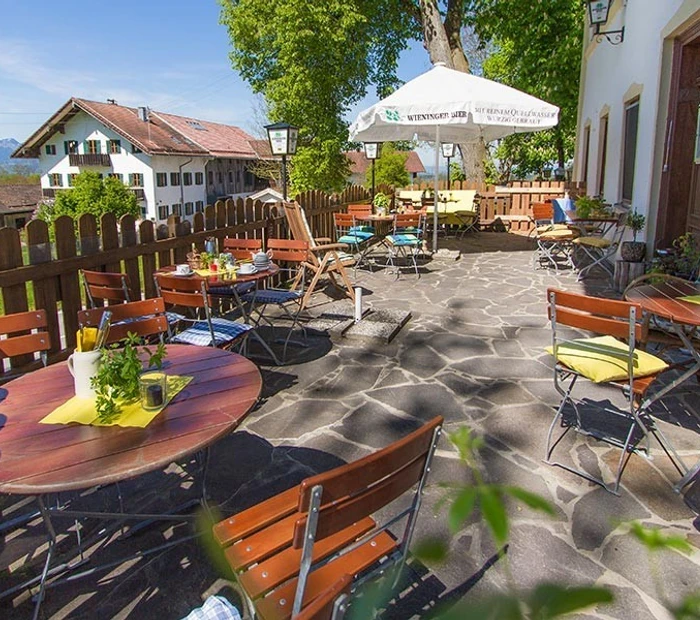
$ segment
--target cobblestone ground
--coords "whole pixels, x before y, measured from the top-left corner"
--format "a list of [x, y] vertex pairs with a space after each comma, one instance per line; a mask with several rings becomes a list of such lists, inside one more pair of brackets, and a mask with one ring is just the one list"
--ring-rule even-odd
[[[509, 505], [512, 527], [505, 558], [500, 558], [483, 525], [475, 517], [452, 539], [449, 560], [431, 569], [412, 563], [414, 571], [399, 598], [385, 612], [387, 618], [425, 617], [436, 607], [506, 590], [506, 561], [519, 589], [544, 581], [604, 585], [615, 593], [613, 605], [589, 610], [575, 618], [668, 618], [663, 601], [677, 602], [687, 591], [700, 589], [700, 535], [695, 514], [686, 503], [698, 502], [698, 489], [690, 488], [684, 498], [674, 493], [669, 482], [679, 479], [668, 460], [658, 449], [652, 462], [633, 455], [625, 472], [619, 498], [567, 471], [543, 464], [544, 440], [558, 398], [553, 386], [551, 363], [543, 350], [551, 338], [544, 302], [547, 286], [612, 296], [604, 277], [577, 283], [574, 274], [533, 269], [529, 240], [505, 234], [483, 233], [442, 243], [463, 251], [460, 261], [425, 263], [419, 279], [407, 271], [398, 279], [383, 271], [358, 273], [357, 282], [371, 307], [409, 310], [413, 317], [390, 344], [330, 343], [327, 338], [312, 337], [312, 347], [296, 354], [296, 362], [279, 368], [263, 365], [264, 397], [241, 429], [212, 448], [208, 492], [224, 514], [238, 511], [319, 471], [363, 456], [395, 440], [437, 414], [444, 415], [448, 432], [465, 424], [487, 440], [481, 455], [485, 476], [491, 481], [522, 486], [547, 498], [557, 509], [553, 519], [514, 504]], [[115, 565], [111, 570], [50, 590], [42, 613], [47, 617], [180, 618], [212, 592], [234, 595], [220, 578], [199, 541], [191, 541], [159, 555]], [[441, 481], [468, 482], [470, 477], [446, 439], [439, 447], [415, 537], [448, 536], [445, 513], [435, 511]], [[690, 382], [691, 391], [656, 406], [660, 426], [690, 463], [698, 457], [698, 418], [689, 412], [689, 404], [700, 410], [698, 385]], [[633, 518], [687, 538], [696, 550], [690, 557], [672, 551], [658, 556], [654, 571], [645, 550], [625, 533], [624, 522]], [[7, 536], [0, 546], [1, 567], [42, 560], [40, 523], [34, 522], [26, 530]], [[617, 451], [578, 435], [560, 448], [565, 456], [609, 477]], [[101, 560], [115, 558], [185, 532], [182, 525], [167, 529], [152, 528], [100, 551]], [[14, 605], [5, 600], [0, 615], [18, 618], [31, 617], [31, 604], [19, 593]], [[134, 494], [154, 487], [158, 477], [178, 475], [177, 468], [147, 477], [125, 489]], [[323, 311], [322, 295], [313, 311]]]

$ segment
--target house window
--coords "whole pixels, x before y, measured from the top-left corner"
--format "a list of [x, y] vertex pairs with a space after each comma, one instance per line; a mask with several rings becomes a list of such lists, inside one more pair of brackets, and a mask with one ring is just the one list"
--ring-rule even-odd
[[188, 186], [192, 185], [192, 173], [190, 172], [184, 172], [183, 175], [183, 185]]
[[142, 150], [134, 144], [132, 142], [131, 147], [131, 152], [135, 154], [142, 153]]
[[700, 106], [698, 106], [697, 115], [696, 135], [695, 146], [695, 150], [694, 163], [700, 163]]
[[194, 206], [192, 202], [186, 202], [185, 205], [185, 215], [188, 216], [192, 215], [194, 212]]
[[64, 142], [64, 150], [66, 155], [71, 154], [78, 154], [78, 142], [74, 140], [69, 140]]
[[196, 201], [195, 206], [196, 213], [197, 212], [203, 212], [204, 208], [204, 202], [202, 201]]
[[169, 209], [168, 205], [162, 205], [158, 206], [158, 218], [162, 220], [167, 219], [169, 213]]
[[202, 185], [204, 181], [202, 172], [196, 172], [195, 175], [195, 184], [198, 185]]
[[167, 186], [167, 173], [161, 172], [157, 173], [156, 174], [156, 183], [157, 187], [163, 187]]
[[45, 146], [45, 154], [48, 155], [56, 155], [56, 145], [52, 144], [48, 144], [46, 145]]
[[589, 166], [590, 137], [591, 128], [589, 124], [584, 128], [583, 145], [583, 160], [582, 181], [586, 184], [586, 188], [590, 187], [589, 186], [589, 180], [588, 176]]
[[228, 173], [228, 177], [229, 183], [233, 183], [233, 171], [229, 171]]
[[208, 183], [209, 185], [213, 185], [214, 181], [213, 171], [208, 171]]
[[123, 174], [119, 173], [108, 173], [107, 177], [117, 179], [122, 182], [123, 182]]
[[59, 173], [53, 173], [49, 175], [50, 186], [55, 187], [62, 187], [62, 175]]
[[67, 183], [68, 187], [73, 187], [75, 183], [75, 179], [79, 175], [75, 173], [69, 173], [67, 176]]
[[110, 140], [109, 139], [108, 144], [109, 153], [114, 154], [119, 154], [121, 151], [121, 144], [120, 140]]
[[639, 113], [639, 99], [628, 103], [625, 107], [623, 156], [622, 161], [623, 166], [622, 171], [622, 201], [626, 203], [631, 203], [633, 194], [634, 178], [637, 140]]
[[598, 158], [599, 162], [598, 179], [598, 186], [596, 194], [599, 196], [604, 196], [607, 149], [608, 135], [608, 128], [609, 118], [607, 115], [600, 118], [600, 123], [599, 154]]
[[101, 151], [101, 142], [98, 140], [87, 140], [84, 145], [84, 150], [85, 154], [99, 154]]
[[179, 186], [180, 184], [180, 173], [172, 172], [170, 174], [170, 182], [171, 186]]
[[133, 173], [129, 175], [129, 187], [143, 187], [143, 174], [139, 173]]
[[177, 203], [179, 204], [173, 204], [172, 207], [172, 214], [176, 216], [181, 216], [182, 214], [182, 209], [181, 204]]
[[217, 172], [217, 183], [220, 184], [222, 183], [223, 179], [223, 177], [222, 172]]

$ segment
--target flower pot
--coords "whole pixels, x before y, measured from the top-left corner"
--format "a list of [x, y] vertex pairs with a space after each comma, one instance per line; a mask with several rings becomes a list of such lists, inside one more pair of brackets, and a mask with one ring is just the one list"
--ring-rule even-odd
[[627, 241], [621, 244], [621, 256], [623, 260], [630, 262], [641, 262], [644, 260], [646, 249], [646, 243], [644, 242]]

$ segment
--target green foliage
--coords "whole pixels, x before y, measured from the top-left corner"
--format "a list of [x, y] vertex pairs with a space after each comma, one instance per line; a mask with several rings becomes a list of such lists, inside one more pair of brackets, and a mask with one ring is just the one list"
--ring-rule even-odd
[[651, 552], [656, 552], [662, 550], [675, 550], [687, 554], [692, 553], [693, 548], [684, 537], [664, 534], [660, 528], [646, 528], [638, 522], [632, 522], [630, 525], [630, 533]]
[[544, 8], [541, 3], [524, 0], [505, 2], [498, 0], [475, 0], [469, 3], [469, 17], [483, 48], [491, 46], [497, 50], [483, 62], [485, 76], [527, 92], [560, 107], [559, 125], [555, 128], [544, 132], [512, 135], [502, 141], [490, 154], [498, 164], [491, 167], [491, 182], [501, 182], [541, 171], [546, 163], [556, 160], [562, 168], [573, 156], [576, 126], [582, 39], [585, 21], [584, 4], [575, 0], [549, 0]]
[[[410, 176], [405, 167], [408, 156], [408, 152], [398, 150], [390, 143], [384, 143], [381, 148], [381, 154], [375, 161], [375, 185], [385, 184], [394, 187], [406, 187], [410, 182]], [[372, 172], [371, 163], [367, 170], [365, 186], [371, 188]]]
[[378, 210], [382, 210], [387, 213], [390, 205], [390, 198], [385, 193], [379, 192], [374, 196], [372, 204]]
[[358, 0], [332, 0], [316, 3], [299, 0], [219, 0], [222, 7], [220, 21], [227, 29], [232, 45], [230, 56], [233, 66], [250, 85], [253, 91], [264, 95], [272, 122], [282, 120], [300, 127], [298, 155], [293, 158], [292, 184], [296, 192], [308, 189], [341, 189], [347, 177], [347, 163], [341, 154], [347, 141], [347, 124], [345, 117], [352, 106], [364, 98], [371, 83], [383, 97], [396, 85], [395, 73], [399, 54], [406, 46], [407, 38], [421, 36], [421, 32], [409, 12], [402, 10], [400, 0], [369, 2]]
[[449, 170], [449, 177], [451, 182], [458, 181], [462, 181], [466, 180], [466, 176], [461, 166], [458, 162], [451, 162]]
[[31, 185], [40, 186], [40, 177], [39, 173], [32, 172], [28, 166], [15, 165], [12, 171], [0, 171], [0, 185]]
[[120, 414], [122, 405], [135, 402], [139, 397], [139, 377], [143, 370], [143, 363], [138, 355], [147, 355], [147, 367], [161, 368], [166, 352], [165, 345], [161, 342], [154, 353], [147, 347], [141, 346], [141, 340], [137, 334], [129, 333], [124, 347], [120, 349], [116, 345], [109, 349], [103, 349], [98, 373], [92, 380], [91, 384], [96, 394], [96, 408], [98, 415], [98, 420], [103, 423], [109, 423], [115, 420]]
[[598, 212], [604, 210], [604, 204], [601, 198], [585, 196], [580, 196], [575, 201], [576, 216], [581, 219], [586, 219], [593, 216]]
[[40, 205], [36, 216], [51, 225], [58, 216], [67, 215], [77, 220], [83, 213], [93, 214], [98, 220], [102, 214], [110, 212], [119, 218], [127, 213], [137, 217], [141, 214], [136, 197], [119, 179], [111, 177], [103, 179], [96, 173], [92, 171], [84, 171], [75, 177], [73, 188], [58, 191], [53, 202]]
[[627, 217], [626, 224], [633, 232], [633, 240], [636, 242], [638, 232], [644, 228], [646, 221], [644, 214], [640, 214], [635, 210], [629, 213]]

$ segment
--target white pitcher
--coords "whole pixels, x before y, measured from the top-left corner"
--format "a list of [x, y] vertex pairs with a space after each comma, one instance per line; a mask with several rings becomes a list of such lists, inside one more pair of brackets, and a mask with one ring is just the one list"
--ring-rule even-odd
[[74, 379], [75, 395], [82, 398], [95, 398], [95, 393], [91, 386], [91, 379], [97, 374], [99, 367], [101, 355], [101, 349], [91, 351], [81, 352], [76, 351], [68, 357], [68, 368]]

